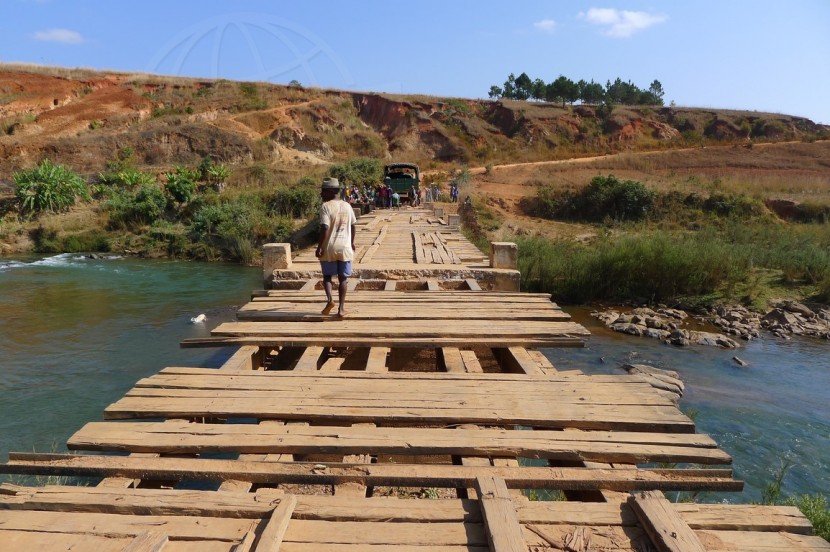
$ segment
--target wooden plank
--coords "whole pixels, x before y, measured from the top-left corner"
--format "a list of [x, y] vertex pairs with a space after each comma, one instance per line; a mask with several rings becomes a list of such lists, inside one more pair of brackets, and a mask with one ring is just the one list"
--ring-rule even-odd
[[54, 533], [84, 533], [93, 535], [134, 538], [143, 533], [150, 527], [155, 532], [165, 534], [171, 542], [177, 540], [210, 540], [239, 542], [245, 534], [258, 520], [226, 518], [205, 518], [194, 516], [174, 516], [126, 515], [83, 512], [57, 512], [26, 510], [0, 510], [0, 527], [7, 530], [17, 530]]
[[830, 543], [819, 536], [811, 536], [786, 533], [765, 533], [733, 531], [698, 531], [697, 535], [700, 540], [707, 545], [709, 550], [729, 552], [754, 552], [758, 551], [769, 552], [825, 552], [830, 551]]
[[79, 455], [66, 455], [11, 452], [8, 463], [0, 466], [0, 473], [85, 476], [96, 477], [117, 476], [169, 480], [223, 480], [229, 478], [265, 484], [291, 483], [328, 485], [354, 481], [373, 486], [471, 487], [476, 477], [488, 475], [503, 478], [509, 488], [541, 488], [571, 490], [605, 489], [622, 491], [643, 490], [681, 490], [740, 491], [744, 482], [732, 479], [732, 470], [700, 469], [673, 470], [669, 469], [626, 469], [610, 470], [577, 468], [523, 467], [519, 469], [502, 467], [472, 468], [450, 465], [396, 464], [346, 465], [335, 464], [257, 462], [215, 459], [149, 458]]
[[259, 347], [253, 346], [242, 346], [219, 368], [225, 370], [251, 370], [259, 368], [261, 361], [259, 357], [260, 351]]
[[475, 373], [482, 373], [483, 369], [474, 351], [466, 350], [460, 351], [466, 372]]
[[123, 552], [159, 552], [167, 545], [168, 539], [166, 534], [149, 531], [144, 531], [135, 537], [130, 544], [123, 549]]
[[186, 490], [141, 488], [119, 489], [101, 487], [48, 486], [44, 487], [17, 487], [14, 494], [0, 497], [0, 509], [20, 509], [138, 515], [188, 515], [200, 517], [262, 518], [268, 516], [283, 498], [284, 491], [273, 489], [257, 493], [220, 493]]
[[316, 278], [312, 278], [308, 280], [307, 280], [299, 290], [300, 291], [308, 291], [315, 290], [317, 285], [321, 280]]
[[403, 547], [417, 547], [422, 551], [434, 551], [434, 547], [457, 546], [486, 546], [487, 540], [482, 525], [461, 523], [445, 524], [429, 524], [401, 522], [397, 523], [375, 522], [334, 522], [311, 520], [301, 520], [292, 522], [286, 535], [285, 544], [307, 543], [322, 547], [329, 546], [337, 546], [335, 550], [343, 546], [362, 547], [346, 549], [374, 551], [380, 547], [398, 546]]
[[368, 372], [387, 372], [388, 368], [386, 365], [387, 358], [390, 351], [389, 347], [373, 347], [370, 348], [365, 370]]
[[674, 509], [667, 499], [660, 492], [652, 491], [643, 493], [638, 493], [629, 498], [628, 502], [639, 519], [641, 525], [647, 532], [652, 542], [659, 552], [707, 552], [705, 548], [695, 533]]
[[475, 485], [478, 494], [486, 529], [488, 541], [493, 552], [527, 552], [528, 548], [523, 536], [521, 527], [508, 490], [504, 480], [492, 477], [477, 477]]
[[[444, 346], [457, 347], [489, 347], [493, 348], [517, 346], [528, 347], [585, 347], [584, 341], [578, 337], [562, 336], [542, 336], [506, 337], [499, 335], [493, 335], [481, 337], [466, 336], [450, 337], [436, 335], [431, 337], [384, 337], [384, 344], [392, 348], [410, 348], [431, 349]], [[302, 347], [317, 346], [348, 347], [371, 347], [377, 344], [377, 334], [357, 337], [318, 336], [254, 336], [232, 337], [188, 338], [179, 343], [184, 348], [221, 347], [249, 345], [275, 348], [280, 347]]]
[[[112, 513], [140, 515], [189, 515], [211, 517], [253, 518], [260, 519], [269, 517], [284, 495], [282, 490], [261, 487], [256, 493], [222, 493], [169, 489], [103, 489], [99, 487], [54, 486], [40, 487], [25, 487], [14, 486], [15, 493], [0, 496], [0, 509], [29, 509], [54, 511]], [[439, 522], [462, 522], [479, 523], [481, 518], [478, 504], [472, 501], [427, 501], [380, 497], [356, 500], [352, 497], [344, 497], [316, 495], [297, 495], [297, 504], [294, 511], [294, 519], [314, 519], [334, 521]]]
[[[224, 322], [212, 331], [212, 335], [233, 337], [248, 336], [268, 337], [273, 336], [303, 336], [312, 335], [324, 337], [376, 337], [382, 335], [390, 338], [457, 337], [487, 337], [493, 334], [493, 321], [471, 319], [452, 325], [437, 327], [433, 320], [385, 320], [381, 321], [351, 320], [347, 318], [326, 323], [298, 321], [294, 322]], [[505, 337], [573, 337], [590, 335], [581, 325], [571, 322], [523, 320], [501, 320], [497, 332]]]
[[321, 356], [326, 348], [319, 346], [310, 346], [312, 347], [307, 347], [298, 360], [294, 367], [294, 371], [304, 372], [305, 371], [315, 371], [319, 369], [322, 364], [323, 360]]
[[466, 372], [459, 349], [454, 347], [444, 347], [436, 350], [437, 357], [439, 368], [446, 372], [455, 373], [462, 373]]
[[333, 357], [327, 359], [320, 367], [320, 372], [337, 372], [341, 367], [345, 361], [345, 357]]
[[333, 421], [353, 423], [371, 422], [381, 416], [388, 424], [472, 424], [505, 426], [520, 425], [543, 428], [568, 428], [620, 431], [693, 432], [693, 423], [672, 405], [625, 405], [533, 402], [514, 409], [510, 407], [516, 400], [502, 402], [489, 408], [484, 404], [471, 409], [462, 398], [455, 399], [452, 404], [443, 406], [440, 402], [430, 402], [427, 398], [416, 395], [410, 397], [404, 394], [384, 400], [374, 397], [344, 397], [337, 401], [318, 397], [267, 397], [268, 392], [239, 392], [232, 397], [201, 390], [148, 390], [141, 396], [128, 395], [106, 408], [105, 419], [192, 418], [213, 416], [226, 417], [257, 417], [261, 419]]
[[471, 291], [482, 291], [482, 289], [479, 284], [475, 279], [471, 278], [468, 278], [464, 280], [467, 283], [468, 287]]
[[510, 456], [526, 458], [543, 458], [567, 461], [601, 461], [619, 463], [689, 462], [711, 464], [728, 464], [732, 460], [728, 454], [712, 446], [708, 437], [692, 434], [664, 434], [654, 433], [533, 431], [501, 429], [464, 429], [397, 428], [301, 426], [262, 423], [257, 426], [249, 424], [182, 424], [174, 428], [168, 424], [134, 422], [114, 423], [91, 422], [68, 439], [69, 450], [86, 450], [127, 452], [149, 450], [178, 454], [196, 454], [214, 452], [234, 452], [268, 454], [311, 454], [317, 452], [327, 454], [360, 454], [368, 450], [378, 454], [403, 455], [412, 454], [474, 456]]
[[395, 291], [397, 286], [397, 281], [393, 280], [386, 280], [384, 287], [384, 292], [386, 292]]
[[257, 552], [279, 552], [284, 537], [297, 502], [295, 495], [286, 495], [284, 498], [274, 510], [254, 549]]
[[[467, 290], [443, 290], [438, 293], [429, 293], [423, 290], [413, 290], [409, 289], [390, 292], [375, 290], [357, 290], [350, 299], [355, 301], [368, 302], [379, 301], [420, 302], [433, 303], [439, 299], [446, 302], [474, 304], [481, 302], [504, 304], [531, 304], [559, 310], [557, 306], [551, 302], [551, 294], [543, 293], [511, 292], [505, 291], [490, 291], [474, 294]], [[320, 291], [276, 290], [267, 290], [253, 298], [252, 303], [309, 302], [320, 302]]]
[[469, 384], [474, 388], [478, 387], [478, 382], [525, 384], [532, 385], [534, 389], [539, 384], [555, 384], [566, 383], [595, 386], [602, 384], [613, 384], [609, 389], [624, 384], [626, 393], [636, 388], [654, 390], [642, 377], [623, 374], [606, 374], [588, 375], [577, 373], [558, 372], [552, 375], [533, 375], [500, 372], [462, 375], [433, 372], [398, 372], [387, 374], [368, 373], [359, 371], [338, 374], [300, 373], [289, 371], [261, 372], [235, 372], [231, 374], [211, 368], [172, 366], [161, 369], [158, 375], [143, 379], [138, 382], [151, 382], [164, 375], [199, 376], [202, 381], [212, 379], [242, 382], [249, 382], [259, 388], [271, 386], [306, 386], [310, 383], [318, 384], [328, 380], [333, 385], [339, 385], [341, 380], [351, 379], [360, 381], [367, 380], [378, 380], [383, 382], [416, 380], [444, 385], [449, 381]]
[[707, 529], [711, 530], [784, 532], [808, 535], [812, 534], [812, 525], [796, 506], [771, 506], [749, 505], [677, 503], [672, 506], [692, 529]]
[[427, 283], [427, 287], [428, 291], [439, 291], [441, 288], [437, 281], [433, 279], [428, 279], [426, 283]]
[[[517, 310], [508, 308], [478, 309], [440, 305], [433, 307], [419, 305], [415, 308], [404, 303], [382, 304], [359, 303], [348, 301], [350, 306], [357, 309], [350, 312], [350, 320], [372, 321], [385, 320], [432, 320], [465, 322], [471, 318], [478, 320], [518, 320], [560, 322], [567, 321], [571, 318], [556, 310], [532, 308]], [[315, 304], [299, 304], [274, 306], [270, 304], [254, 305], [254, 308], [244, 308], [237, 313], [237, 319], [246, 322], [316, 322], [331, 321], [330, 315], [322, 315], [318, 307], [323, 303]]]
[[531, 374], [542, 374], [544, 373], [534, 359], [530, 356], [525, 348], [520, 347], [496, 348], [493, 351], [504, 371]]
[[7, 530], [0, 528], [0, 541], [4, 546], [4, 550], [19, 551], [46, 551], [51, 552], [55, 550], [70, 551], [121, 552], [131, 541], [129, 537], [116, 538], [118, 537], [68, 533], [57, 533], [37, 532], [26, 530]]
[[527, 351], [530, 356], [537, 364], [541, 369], [543, 373], [548, 374], [553, 374], [557, 372], [557, 370], [549, 360], [545, 356], [541, 351], [535, 350], [529, 350]]

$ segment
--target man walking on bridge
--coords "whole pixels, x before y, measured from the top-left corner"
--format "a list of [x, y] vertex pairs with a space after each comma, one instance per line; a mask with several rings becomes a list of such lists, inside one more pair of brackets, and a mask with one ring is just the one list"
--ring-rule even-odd
[[355, 248], [354, 240], [356, 219], [352, 206], [348, 203], [337, 198], [340, 187], [337, 178], [323, 178], [321, 193], [323, 203], [319, 211], [320, 221], [320, 238], [315, 254], [320, 261], [327, 303], [321, 314], [328, 315], [335, 307], [332, 294], [332, 279], [336, 274], [339, 282], [338, 291], [339, 306], [337, 316], [341, 318], [346, 317], [345, 304], [348, 278], [351, 274]]

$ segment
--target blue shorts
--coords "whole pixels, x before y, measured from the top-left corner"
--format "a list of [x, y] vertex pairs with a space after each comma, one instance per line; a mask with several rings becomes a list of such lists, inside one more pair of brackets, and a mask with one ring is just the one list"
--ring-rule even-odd
[[352, 275], [352, 261], [320, 261], [321, 269], [324, 276], [332, 276], [337, 275], [343, 279]]

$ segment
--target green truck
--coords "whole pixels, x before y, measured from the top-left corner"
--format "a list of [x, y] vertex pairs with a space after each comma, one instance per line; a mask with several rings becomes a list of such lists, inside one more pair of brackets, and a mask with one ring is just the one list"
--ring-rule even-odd
[[417, 165], [410, 163], [392, 163], [384, 166], [383, 182], [393, 190], [399, 194], [402, 202], [411, 202], [410, 194], [413, 186], [418, 190], [420, 182], [420, 172]]

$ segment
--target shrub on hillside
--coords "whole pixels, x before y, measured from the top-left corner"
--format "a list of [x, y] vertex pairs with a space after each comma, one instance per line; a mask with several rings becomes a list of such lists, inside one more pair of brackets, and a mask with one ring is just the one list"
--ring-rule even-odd
[[196, 183], [199, 178], [199, 172], [195, 170], [180, 166], [176, 166], [172, 172], [165, 173], [166, 183], [166, 190], [177, 204], [184, 204], [190, 201], [196, 188]]
[[341, 186], [347, 185], [352, 186], [375, 185], [381, 183], [383, 176], [383, 168], [379, 160], [371, 158], [357, 158], [338, 165], [334, 165], [329, 168], [328, 175], [337, 178], [340, 182]]
[[276, 189], [272, 199], [269, 203], [269, 209], [273, 214], [281, 216], [287, 216], [295, 218], [305, 218], [313, 215], [319, 206], [320, 202], [318, 188], [309, 186], [297, 186], [293, 187], [281, 186]]
[[84, 179], [70, 170], [60, 165], [53, 164], [48, 158], [32, 169], [16, 172], [13, 176], [15, 183], [15, 192], [24, 214], [36, 214], [44, 211], [59, 212], [65, 211], [75, 204], [77, 198], [87, 201], [91, 199], [88, 187]]
[[190, 231], [193, 241], [204, 243], [219, 250], [223, 257], [250, 263], [263, 243], [270, 241], [283, 242], [287, 240], [293, 230], [291, 219], [269, 216], [263, 202], [255, 197], [244, 197], [237, 201], [204, 206], [194, 213]]
[[104, 204], [104, 208], [109, 214], [109, 227], [114, 228], [127, 229], [139, 225], [151, 224], [161, 218], [165, 211], [167, 204], [167, 199], [163, 191], [157, 183], [143, 184], [135, 193], [124, 190], [116, 192], [111, 199]]
[[588, 186], [578, 191], [555, 191], [547, 187], [542, 187], [538, 189], [536, 210], [539, 215], [548, 218], [558, 218], [596, 222], [600, 222], [608, 218], [618, 221], [635, 221], [643, 219], [650, 213], [655, 201], [655, 193], [649, 190], [640, 182], [629, 180], [622, 181], [613, 176], [604, 177], [600, 176], [593, 178]]

